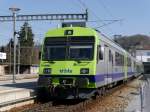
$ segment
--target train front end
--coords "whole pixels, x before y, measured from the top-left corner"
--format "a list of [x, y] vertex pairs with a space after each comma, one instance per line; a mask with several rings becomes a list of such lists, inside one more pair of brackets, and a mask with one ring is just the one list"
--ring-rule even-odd
[[[45, 38], [43, 43], [41, 57], [39, 73], [38, 86], [38, 88], [46, 91], [50, 97], [55, 98], [71, 99], [78, 98], [87, 98], [93, 91], [96, 87], [95, 79], [96, 67], [96, 46], [97, 41], [95, 37], [95, 31], [88, 28], [74, 27], [68, 27], [64, 28], [60, 28], [53, 30], [48, 31]], [[40, 91], [43, 92], [45, 91]]]

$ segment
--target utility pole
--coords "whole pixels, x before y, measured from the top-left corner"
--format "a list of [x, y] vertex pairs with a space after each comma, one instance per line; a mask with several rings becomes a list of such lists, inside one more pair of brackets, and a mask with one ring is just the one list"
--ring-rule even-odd
[[11, 45], [12, 47], [11, 42], [12, 42], [11, 39], [9, 45], [10, 49], [9, 54], [10, 52], [10, 58], [9, 56], [10, 60], [10, 63], [9, 74], [11, 74], [11, 65], [12, 67], [11, 58]]
[[143, 112], [144, 102], [144, 84], [142, 82], [140, 85], [140, 102], [141, 108], [141, 112]]
[[15, 30], [16, 24], [16, 12], [17, 12], [21, 9], [13, 7], [8, 9], [12, 12], [13, 16], [13, 32], [14, 46], [14, 63], [12, 64], [14, 64], [13, 68], [14, 66], [13, 71], [13, 83], [15, 83], [16, 67], [16, 36], [15, 38], [16, 34], [16, 28]]

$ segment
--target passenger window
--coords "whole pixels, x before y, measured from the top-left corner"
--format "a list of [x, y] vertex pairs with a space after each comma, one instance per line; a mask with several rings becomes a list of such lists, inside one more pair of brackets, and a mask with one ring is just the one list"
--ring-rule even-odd
[[131, 60], [128, 56], [127, 61], [127, 66], [131, 66]]
[[113, 54], [111, 50], [109, 50], [109, 62], [112, 62], [113, 65]]
[[109, 50], [109, 62], [111, 62], [112, 61], [111, 50]]
[[103, 54], [104, 50], [103, 52], [103, 46], [102, 48], [100, 44], [99, 49], [99, 59], [102, 60], [103, 60]]
[[117, 52], [115, 52], [115, 62], [116, 66], [123, 66], [124, 64], [124, 56], [121, 54]]

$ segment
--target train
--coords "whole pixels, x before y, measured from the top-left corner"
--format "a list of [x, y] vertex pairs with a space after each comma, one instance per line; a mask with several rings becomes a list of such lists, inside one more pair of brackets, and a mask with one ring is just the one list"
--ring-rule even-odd
[[136, 77], [143, 73], [143, 67], [142, 62], [138, 61], [119, 45], [99, 31], [91, 28], [85, 27], [63, 27], [49, 30], [45, 35], [42, 46], [39, 71], [38, 85], [38, 89], [43, 96], [47, 95], [52, 98], [61, 99], [75, 99], [79, 98], [84, 99], [89, 98], [97, 94], [103, 93], [107, 88], [114, 86], [119, 82], [125, 82], [132, 77]]

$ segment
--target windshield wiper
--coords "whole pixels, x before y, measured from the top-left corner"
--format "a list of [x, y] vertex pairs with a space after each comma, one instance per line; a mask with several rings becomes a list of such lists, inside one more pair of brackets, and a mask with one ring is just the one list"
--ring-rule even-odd
[[53, 64], [56, 63], [52, 60], [48, 60], [49, 63]]
[[[78, 59], [71, 59], [77, 62], [77, 63], [87, 63], [87, 62], [84, 61], [89, 61], [89, 59], [88, 58], [78, 58]], [[89, 63], [89, 62], [88, 63]]]
[[81, 60], [74, 60], [78, 63], [82, 63]]

